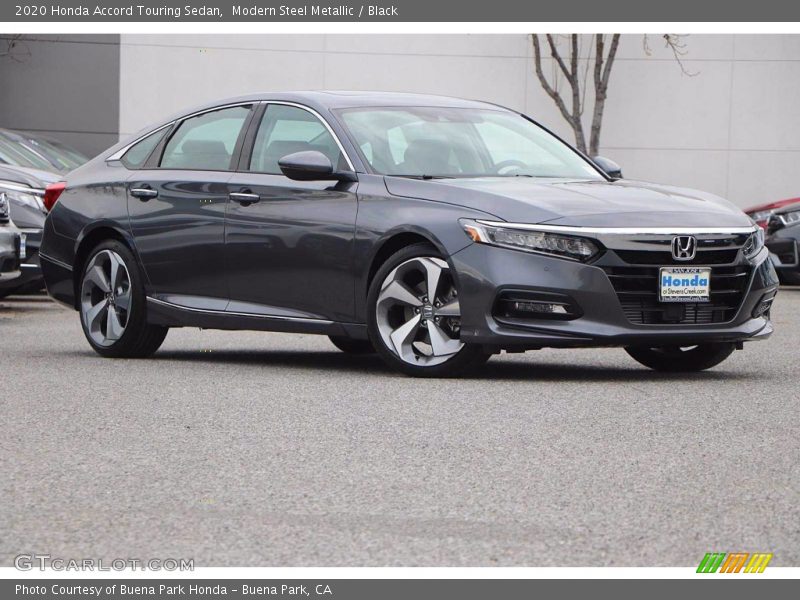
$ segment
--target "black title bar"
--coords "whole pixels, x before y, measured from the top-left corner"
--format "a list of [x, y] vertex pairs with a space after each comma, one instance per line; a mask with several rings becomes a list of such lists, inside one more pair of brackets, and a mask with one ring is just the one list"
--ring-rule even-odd
[[724, 2], [720, 0], [573, 0], [566, 2], [523, 0], [495, 0], [480, 2], [473, 0], [397, 0], [390, 2], [378, 0], [370, 5], [348, 1], [325, 3], [304, 2], [295, 0], [272, 1], [266, 0], [128, 0], [103, 0], [96, 2], [75, 0], [33, 1], [28, 3], [11, 0], [0, 3], [0, 21], [19, 22], [309, 22], [628, 22], [800, 22], [800, 3], [783, 0], [761, 0], [757, 2]]

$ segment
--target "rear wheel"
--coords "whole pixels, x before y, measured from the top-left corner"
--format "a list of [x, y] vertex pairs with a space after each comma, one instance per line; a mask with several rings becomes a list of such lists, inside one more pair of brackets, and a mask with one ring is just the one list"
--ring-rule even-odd
[[102, 356], [116, 358], [136, 358], [150, 356], [160, 347], [167, 333], [167, 328], [146, 323], [146, 299], [141, 277], [133, 255], [125, 245], [115, 240], [108, 240], [94, 248], [87, 259], [80, 283], [80, 314], [84, 333], [92, 348]]
[[473, 366], [486, 361], [489, 357], [481, 346], [466, 344], [460, 340], [461, 314], [456, 283], [447, 263], [436, 250], [425, 244], [416, 244], [394, 254], [380, 267], [371, 284], [368, 296], [368, 332], [373, 346], [389, 365], [408, 375], [426, 377], [446, 377], [456, 375]]
[[348, 354], [360, 355], [369, 354], [374, 354], [376, 351], [369, 340], [364, 340], [354, 339], [342, 336], [329, 336], [330, 341], [340, 350]]
[[694, 372], [708, 369], [719, 364], [728, 358], [736, 348], [734, 343], [716, 343], [691, 346], [631, 347], [626, 348], [626, 352], [638, 362], [654, 370], [669, 372]]

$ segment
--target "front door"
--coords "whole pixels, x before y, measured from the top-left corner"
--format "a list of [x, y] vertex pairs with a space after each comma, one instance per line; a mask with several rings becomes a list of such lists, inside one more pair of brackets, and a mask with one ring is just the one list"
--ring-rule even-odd
[[333, 165], [343, 168], [351, 168], [327, 126], [313, 113], [301, 107], [269, 103], [255, 131], [251, 147], [244, 150], [239, 172], [235, 173], [228, 184], [230, 196], [226, 220], [226, 251], [230, 299], [228, 311], [251, 312], [287, 317], [353, 321], [354, 283], [352, 270], [355, 222], [357, 209], [356, 184], [331, 181], [301, 182], [291, 180], [281, 174], [277, 161], [283, 156], [305, 150], [319, 150], [329, 157]]

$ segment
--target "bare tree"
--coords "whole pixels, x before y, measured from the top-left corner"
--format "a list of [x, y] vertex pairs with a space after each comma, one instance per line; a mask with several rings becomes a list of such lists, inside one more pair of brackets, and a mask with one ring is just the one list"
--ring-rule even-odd
[[[551, 82], [545, 74], [543, 67], [543, 54], [539, 34], [532, 34], [535, 72], [543, 89], [554, 102], [562, 115], [573, 130], [576, 144], [579, 150], [592, 156], [597, 155], [599, 148], [602, 123], [611, 72], [620, 42], [620, 34], [603, 35], [597, 34], [590, 36], [594, 52], [590, 51], [582, 74], [580, 64], [581, 36], [577, 34], [568, 34], [568, 53], [565, 59], [554, 36], [550, 34], [544, 34], [550, 56], [554, 62], [555, 76]], [[671, 49], [684, 75], [693, 76], [697, 74], [686, 70], [681, 59], [686, 53], [686, 46], [679, 34], [663, 34], [665, 46]], [[588, 84], [588, 70], [592, 66], [593, 109], [589, 133], [588, 146], [583, 122]], [[643, 45], [646, 55], [651, 55], [648, 39], [645, 35]], [[560, 84], [562, 76], [570, 88], [562, 93]], [[568, 95], [572, 99], [569, 107], [564, 97]]]
[[0, 37], [0, 59], [8, 58], [16, 61], [20, 61], [25, 57], [30, 55], [30, 51], [24, 43], [22, 34], [14, 34]]

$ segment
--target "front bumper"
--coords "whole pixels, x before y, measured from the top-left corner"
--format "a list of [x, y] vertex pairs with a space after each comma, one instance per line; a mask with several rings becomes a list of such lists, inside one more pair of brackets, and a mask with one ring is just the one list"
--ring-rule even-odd
[[20, 233], [15, 227], [7, 225], [0, 225], [0, 286], [4, 285], [8, 282], [14, 282], [20, 277], [19, 259], [20, 237]]
[[19, 263], [18, 273], [16, 277], [6, 280], [0, 278], [0, 290], [5, 290], [12, 289], [16, 290], [35, 291], [44, 287], [44, 281], [39, 258], [39, 249], [42, 237], [42, 229], [20, 229], [20, 232], [24, 234], [26, 238], [26, 252], [25, 256]]
[[[737, 342], [767, 338], [773, 331], [768, 314], [754, 318], [753, 313], [763, 297], [778, 288], [777, 276], [765, 249], [753, 261], [741, 302], [733, 317], [726, 322], [693, 325], [681, 324], [638, 324], [631, 321], [624, 311], [620, 299], [605, 270], [600, 266], [475, 243], [454, 254], [451, 259], [457, 275], [460, 289], [461, 323], [461, 339], [470, 343], [477, 343], [498, 349], [527, 349], [554, 347], [694, 345], [700, 343]], [[568, 298], [578, 305], [580, 316], [569, 320], [559, 320], [545, 316], [520, 320], [498, 320], [493, 311], [499, 294], [510, 290]]]
[[784, 238], [775, 237], [767, 239], [766, 246], [770, 252], [770, 257], [774, 267], [779, 271], [789, 271], [800, 272], [800, 249], [798, 241], [790, 237]]

